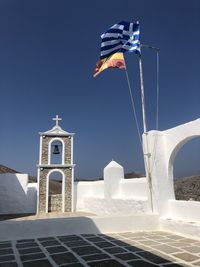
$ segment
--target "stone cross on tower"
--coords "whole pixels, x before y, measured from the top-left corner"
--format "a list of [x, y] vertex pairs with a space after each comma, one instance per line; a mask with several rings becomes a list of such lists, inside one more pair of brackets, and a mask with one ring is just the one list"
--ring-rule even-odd
[[51, 119], [54, 121], [56, 121], [56, 126], [58, 126], [58, 122], [62, 120], [63, 119], [58, 117], [60, 116], [56, 115], [56, 118]]

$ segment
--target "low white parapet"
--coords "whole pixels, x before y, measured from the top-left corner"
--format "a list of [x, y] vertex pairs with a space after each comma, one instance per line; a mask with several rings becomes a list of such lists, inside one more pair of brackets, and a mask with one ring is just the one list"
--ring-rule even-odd
[[93, 213], [97, 213], [99, 215], [106, 215], [104, 214], [113, 215], [118, 215], [137, 214], [143, 214], [148, 212], [148, 206], [147, 199], [145, 198], [124, 198], [126, 199], [120, 198], [116, 198], [108, 199], [93, 197], [86, 197], [84, 200], [84, 207], [85, 211]]
[[125, 179], [121, 180], [120, 185], [120, 196], [125, 199], [128, 198], [143, 198], [147, 199], [147, 181], [146, 177], [141, 177], [143, 178], [133, 178]]
[[112, 160], [104, 169], [104, 180], [98, 181], [78, 182], [74, 184], [74, 206], [76, 211], [82, 211], [91, 212], [99, 215], [106, 214], [114, 215], [119, 214], [123, 215], [130, 214], [141, 214], [148, 213], [147, 181], [146, 177], [140, 178], [136, 178], [124, 179], [124, 170], [122, 166], [116, 162]]
[[30, 220], [26, 219], [1, 221], [0, 224], [0, 241], [21, 239], [54, 236], [62, 235], [83, 234], [116, 233], [133, 231], [156, 230], [158, 229], [158, 216], [152, 214], [146, 215], [131, 216], [130, 215], [124, 216], [85, 216], [62, 218], [46, 218]]
[[168, 204], [169, 212], [167, 216], [168, 217], [176, 219], [186, 220], [192, 222], [192, 221], [200, 223], [200, 202], [196, 201], [190, 201], [174, 200], [172, 199], [168, 201]]

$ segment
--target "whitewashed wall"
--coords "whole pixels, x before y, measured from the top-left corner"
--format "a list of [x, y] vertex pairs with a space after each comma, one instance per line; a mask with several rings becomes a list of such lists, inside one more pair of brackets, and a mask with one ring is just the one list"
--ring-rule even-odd
[[168, 217], [176, 219], [180, 219], [190, 221], [196, 222], [194, 221], [200, 221], [200, 202], [195, 201], [191, 201], [173, 200], [169, 200], [168, 203], [169, 208]]
[[0, 174], [0, 214], [8, 214], [31, 213], [36, 213], [37, 191], [37, 183], [32, 183], [28, 184], [28, 175], [26, 174]]
[[[122, 167], [114, 161], [106, 170], [104, 174], [104, 180], [101, 181], [75, 182], [74, 187], [74, 207], [75, 211], [85, 211], [97, 214], [129, 214], [147, 213], [147, 198], [146, 193], [147, 187], [146, 178], [124, 179], [123, 167]], [[28, 183], [28, 174], [0, 174], [0, 214], [35, 213], [37, 204], [37, 183]], [[119, 172], [121, 176], [118, 176]]]
[[95, 197], [95, 196], [101, 199], [104, 195], [104, 181], [87, 181], [89, 182], [84, 181], [76, 182], [74, 184], [74, 206], [75, 210], [79, 210], [83, 211], [85, 209], [84, 202], [85, 198], [90, 197]]
[[76, 211], [86, 211], [91, 212], [97, 214], [127, 214], [136, 214], [147, 213], [148, 209], [147, 200], [147, 183], [146, 178], [142, 178], [124, 179], [124, 171], [122, 166], [115, 162], [111, 161], [104, 170], [104, 180], [100, 181], [76, 182], [74, 186], [74, 206]]
[[150, 167], [152, 175], [152, 182], [153, 192], [152, 196], [153, 200], [154, 212], [159, 213], [160, 216], [167, 216], [169, 212], [169, 205], [168, 201], [171, 199], [175, 199], [174, 191], [174, 187], [173, 168], [174, 161], [178, 152], [184, 144], [196, 137], [200, 136], [200, 119], [195, 120], [164, 131], [150, 131], [147, 136], [148, 140], [148, 151], [144, 144], [145, 149], [145, 153], [150, 153]]
[[121, 180], [120, 185], [120, 193], [121, 197], [126, 198], [142, 199], [146, 199], [147, 197], [147, 181], [145, 177], [141, 178], [139, 178], [125, 179]]
[[86, 211], [91, 212], [97, 214], [130, 214], [130, 212], [134, 213], [143, 213], [147, 212], [147, 197], [146, 193], [147, 185], [146, 178], [134, 178], [130, 179], [125, 179], [120, 182], [119, 187], [119, 191], [116, 197], [112, 198], [105, 198], [104, 195], [105, 186], [104, 181], [81, 182], [76, 182], [74, 186], [75, 193], [74, 198], [75, 210], [80, 211]]

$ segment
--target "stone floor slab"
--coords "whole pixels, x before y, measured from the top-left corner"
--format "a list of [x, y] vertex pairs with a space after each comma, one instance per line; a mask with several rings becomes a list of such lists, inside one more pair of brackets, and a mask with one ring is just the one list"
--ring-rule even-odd
[[93, 237], [89, 236], [91, 237], [86, 237], [88, 241], [93, 242], [101, 242], [106, 240], [100, 237]]
[[124, 248], [126, 248], [126, 249], [132, 252], [137, 252], [146, 251], [142, 248], [140, 248], [136, 246], [129, 246]]
[[14, 254], [13, 253], [13, 249], [11, 248], [7, 248], [5, 249], [1, 249], [0, 251], [0, 255]]
[[132, 253], [125, 253], [121, 254], [116, 254], [115, 256], [120, 259], [126, 261], [127, 261], [135, 259], [141, 259], [139, 257]]
[[42, 252], [40, 248], [39, 247], [35, 247], [33, 248], [23, 249], [19, 249], [18, 251], [20, 255], [30, 254], [40, 252]]
[[108, 253], [113, 254], [117, 254], [125, 252], [126, 252], [128, 251], [123, 248], [119, 247], [113, 247], [111, 248], [104, 248], [104, 250]]
[[81, 257], [87, 262], [94, 261], [98, 260], [107, 259], [111, 257], [107, 254], [102, 253], [100, 254], [95, 254]]
[[87, 246], [91, 244], [86, 241], [82, 240], [78, 241], [80, 240], [77, 241], [63, 242], [66, 246], [73, 248], [74, 247]]
[[171, 264], [162, 265], [162, 267], [182, 267], [184, 266], [179, 264], [173, 263], [169, 263]]
[[200, 246], [192, 246], [188, 247], [183, 247], [181, 248], [187, 251], [187, 252], [194, 253], [200, 253]]
[[180, 252], [180, 249], [172, 247], [168, 245], [164, 245], [166, 244], [162, 245], [159, 245], [153, 246], [153, 248], [163, 252], [168, 253]]
[[24, 243], [35, 242], [35, 239], [20, 239], [22, 240], [17, 240], [17, 243]]
[[82, 247], [72, 248], [73, 251], [77, 253], [77, 254], [82, 256], [84, 255], [97, 254], [101, 253], [101, 250], [97, 249], [96, 247], [90, 246], [84, 246], [86, 247]]
[[171, 242], [167, 244], [174, 247], [178, 247], [181, 248], [189, 246], [190, 244], [186, 242], [183, 241], [185, 240], [177, 242]]
[[3, 262], [15, 260], [15, 259], [14, 255], [7, 255], [5, 256], [0, 256], [0, 262]]
[[23, 263], [23, 267], [53, 267], [53, 265], [47, 260], [36, 260], [38, 261], [33, 261], [25, 262]]
[[98, 242], [94, 244], [100, 248], [114, 247], [116, 245], [110, 242], [105, 241], [103, 242]]
[[198, 241], [193, 239], [185, 238], [181, 240], [184, 240], [182, 241], [189, 243], [189, 244], [192, 243], [198, 243]]
[[61, 266], [64, 267], [84, 267], [84, 265], [80, 263], [72, 263], [74, 264], [71, 263], [69, 264], [65, 264]]
[[166, 259], [162, 257], [156, 255], [150, 252], [142, 251], [144, 252], [137, 252], [137, 256], [138, 255], [143, 258], [155, 264], [158, 264], [166, 263], [170, 262]]
[[183, 252], [181, 253], [173, 254], [173, 256], [178, 258], [187, 262], [190, 262], [200, 259], [200, 258], [195, 255], [191, 254], [192, 253]]
[[18, 267], [18, 264], [15, 262], [7, 262], [3, 263], [0, 263], [0, 267]]
[[79, 236], [74, 235], [70, 235], [68, 236], [59, 236], [58, 239], [63, 242], [72, 241], [84, 240]]
[[79, 267], [83, 266], [100, 267], [119, 267], [123, 266], [148, 267], [189, 267], [200, 266], [200, 242], [196, 240], [190, 239], [183, 236], [155, 231], [153, 232], [142, 232], [134, 233], [128, 232], [121, 234], [100, 234], [74, 235], [23, 239], [18, 240], [13, 242], [7, 241], [0, 242], [0, 267], [16, 267], [18, 262], [18, 267]]
[[6, 242], [1, 244], [0, 245], [0, 249], [2, 249], [7, 248], [12, 246], [10, 242]]
[[59, 265], [69, 263], [74, 263], [78, 262], [78, 260], [72, 253], [68, 252], [65, 253], [55, 254], [51, 256], [54, 261]]
[[42, 246], [47, 247], [58, 245], [60, 245], [60, 243], [56, 240], [51, 240], [49, 241], [43, 241], [41, 242]]
[[56, 238], [54, 237], [45, 237], [43, 238], [38, 238], [39, 241], [47, 241], [56, 240]]
[[89, 266], [94, 267], [122, 267], [126, 266], [124, 265], [119, 262], [115, 260], [106, 260], [102, 261], [92, 262], [88, 263]]
[[37, 247], [39, 245], [35, 242], [27, 242], [23, 243], [17, 243], [16, 246], [18, 249], [25, 248]]
[[147, 246], [158, 245], [160, 244], [160, 243], [153, 240], [146, 240], [142, 241], [140, 241], [138, 242]]
[[152, 263], [146, 262], [148, 261], [138, 260], [134, 260], [136, 261], [132, 261], [128, 263], [130, 266], [137, 267], [156, 267], [159, 266]]
[[200, 261], [196, 261], [198, 262], [194, 262], [193, 265], [196, 266], [200, 266]]
[[46, 250], [50, 253], [48, 254], [52, 254], [64, 252], [68, 251], [66, 247], [62, 246], [58, 246], [54, 247], [47, 247]]
[[167, 237], [173, 240], [180, 240], [184, 238], [184, 237], [178, 235], [170, 234], [168, 235], [167, 236]]
[[125, 246], [123, 247], [128, 246], [131, 244], [129, 244], [124, 241], [118, 240], [114, 240], [111, 242], [119, 246]]
[[23, 261], [35, 260], [39, 259], [46, 258], [46, 255], [43, 253], [34, 253], [36, 254], [31, 254], [20, 256], [22, 262]]

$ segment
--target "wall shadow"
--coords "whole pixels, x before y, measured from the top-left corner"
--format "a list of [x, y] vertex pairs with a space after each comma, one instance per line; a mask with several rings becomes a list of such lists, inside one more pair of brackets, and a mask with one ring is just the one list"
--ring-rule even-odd
[[[87, 231], [90, 227], [91, 233], [63, 235], [51, 231], [51, 235], [42, 235], [39, 238], [32, 234], [32, 239], [27, 240], [22, 237], [17, 238], [15, 250], [16, 248], [18, 251], [21, 259], [25, 259], [23, 265], [26, 261], [26, 257], [28, 259], [26, 264], [35, 262], [34, 263], [36, 267], [38, 261], [38, 267], [44, 261], [48, 264], [54, 263], [54, 266], [69, 264], [69, 266], [80, 266], [103, 267], [121, 267], [125, 266], [142, 267], [167, 266], [179, 267], [184, 266], [180, 263], [174, 263], [180, 260], [179, 254], [183, 254], [181, 250], [177, 248], [175, 244], [181, 239], [184, 244], [184, 238], [175, 234], [158, 231], [150, 232], [133, 232], [106, 234], [100, 233], [98, 229], [91, 219], [84, 217], [78, 217], [76, 221], [82, 226], [82, 232]], [[30, 262], [29, 256], [24, 257], [23, 252], [27, 255], [29, 250], [32, 254], [34, 249], [43, 250], [46, 254], [42, 260], [42, 262], [40, 253], [34, 254], [34, 259]], [[47, 222], [46, 227], [51, 227], [52, 222], [45, 220]], [[89, 228], [85, 229], [83, 228], [89, 224]], [[67, 227], [66, 221], [65, 220], [66, 229]], [[78, 228], [77, 232], [81, 230]]]
[[13, 174], [1, 174], [0, 177], [0, 184], [1, 182], [0, 191], [0, 214], [13, 214], [32, 213], [36, 212], [36, 203], [37, 195], [36, 188], [32, 187], [28, 187], [28, 177], [24, 177], [19, 175]]

